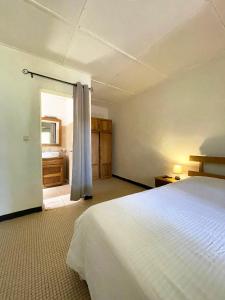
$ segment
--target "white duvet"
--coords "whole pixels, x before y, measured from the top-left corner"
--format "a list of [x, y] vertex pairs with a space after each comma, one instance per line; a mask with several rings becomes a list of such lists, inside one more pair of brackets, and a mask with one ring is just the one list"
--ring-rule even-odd
[[175, 300], [179, 299], [198, 300], [225, 300], [225, 180], [199, 177], [194, 177], [186, 180], [159, 188], [131, 195], [93, 206], [80, 216], [75, 225], [75, 230], [68, 253], [67, 263], [71, 268], [79, 273], [81, 277], [87, 281], [92, 299], [97, 300], [140, 300], [144, 299], [157, 300]]

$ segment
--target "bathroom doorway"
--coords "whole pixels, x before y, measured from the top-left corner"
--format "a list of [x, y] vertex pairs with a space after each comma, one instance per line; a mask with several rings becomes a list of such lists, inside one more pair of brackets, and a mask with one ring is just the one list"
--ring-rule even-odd
[[43, 205], [45, 209], [51, 209], [74, 204], [74, 202], [70, 200], [70, 191], [72, 160], [72, 153], [73, 145], [72, 147], [73, 125], [73, 102], [72, 97], [57, 94], [49, 92], [41, 92], [41, 135], [42, 157], [42, 171], [43, 193]]

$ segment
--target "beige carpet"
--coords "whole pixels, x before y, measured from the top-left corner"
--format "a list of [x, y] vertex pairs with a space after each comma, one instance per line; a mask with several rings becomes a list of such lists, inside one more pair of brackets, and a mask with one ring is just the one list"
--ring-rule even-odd
[[91, 205], [121, 196], [141, 191], [142, 189], [131, 184], [113, 178], [101, 181], [96, 181], [94, 185], [94, 200], [76, 202], [74, 205], [42, 212], [0, 223], [0, 300], [23, 300], [44, 299], [42, 300], [55, 299], [72, 299], [77, 300], [90, 299], [89, 293], [86, 283], [80, 280], [78, 275], [67, 267], [65, 263], [66, 256], [73, 231], [74, 220], [86, 209]]

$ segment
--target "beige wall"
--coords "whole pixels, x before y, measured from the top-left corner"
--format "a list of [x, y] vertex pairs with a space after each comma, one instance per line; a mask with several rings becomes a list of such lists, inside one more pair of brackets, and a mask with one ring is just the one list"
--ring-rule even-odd
[[[71, 87], [58, 83], [42, 79], [36, 77], [32, 79], [28, 76], [23, 75], [21, 71], [24, 67], [39, 73], [47, 74], [54, 77], [74, 82], [79, 81], [90, 85], [90, 76], [72, 69], [68, 69], [56, 64], [0, 45], [0, 136], [1, 140], [0, 155], [0, 215], [8, 214], [17, 211], [23, 210], [42, 205], [41, 174], [41, 157], [40, 134], [40, 93], [43, 89], [65, 94], [72, 94]], [[29, 141], [23, 141], [23, 136], [29, 136]]]
[[225, 155], [225, 58], [221, 58], [201, 67], [196, 68], [173, 78], [138, 96], [132, 99], [112, 105], [110, 109], [110, 116], [113, 121], [113, 173], [133, 180], [153, 186], [154, 182], [153, 177], [157, 175], [170, 174], [174, 163], [188, 164], [188, 156], [192, 154]]
[[105, 106], [102, 104], [101, 105], [97, 104], [97, 105], [92, 103], [92, 108], [91, 106], [92, 112], [92, 117], [102, 118], [107, 119], [109, 118], [109, 112], [107, 107], [103, 107]]

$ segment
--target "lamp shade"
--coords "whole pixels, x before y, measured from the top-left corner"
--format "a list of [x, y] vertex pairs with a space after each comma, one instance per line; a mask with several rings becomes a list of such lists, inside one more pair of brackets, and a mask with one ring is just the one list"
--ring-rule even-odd
[[181, 165], [174, 165], [173, 169], [173, 173], [176, 174], [182, 174], [183, 170]]

